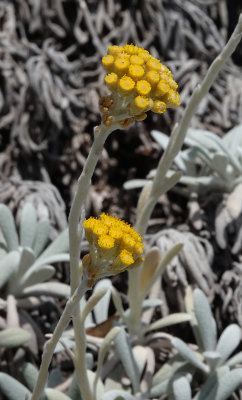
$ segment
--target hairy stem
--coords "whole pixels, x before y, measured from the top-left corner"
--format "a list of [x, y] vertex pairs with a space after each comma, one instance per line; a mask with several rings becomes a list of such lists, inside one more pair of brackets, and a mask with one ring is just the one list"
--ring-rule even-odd
[[[136, 228], [142, 236], [146, 232], [150, 216], [159, 198], [163, 192], [164, 185], [166, 180], [166, 174], [176, 156], [180, 150], [183, 144], [189, 124], [199, 104], [210, 88], [217, 75], [225, 63], [234, 51], [241, 39], [242, 35], [242, 14], [241, 14], [237, 25], [228, 42], [220, 54], [211, 65], [202, 83], [196, 87], [185, 110], [183, 118], [179, 126], [176, 124], [173, 129], [168, 145], [159, 163], [147, 202], [144, 206], [137, 218]], [[129, 284], [128, 295], [130, 306], [130, 326], [133, 326], [138, 332], [139, 328], [141, 312], [141, 305], [139, 302], [139, 297], [137, 294], [139, 290], [139, 283], [141, 271], [141, 267], [140, 268], [129, 271]]]
[[[93, 173], [101, 154], [105, 142], [110, 133], [117, 128], [117, 124], [107, 128], [104, 124], [94, 130], [94, 141], [82, 172], [78, 180], [77, 189], [76, 193], [74, 197], [69, 216], [69, 234], [70, 256], [70, 274], [71, 294], [74, 292], [79, 281], [80, 277], [79, 267], [80, 259], [80, 252], [82, 229], [80, 222], [81, 212], [90, 186]], [[85, 359], [86, 343], [84, 323], [81, 321], [80, 314], [80, 307], [78, 307], [73, 317], [73, 323], [76, 347], [75, 352], [75, 367], [78, 384], [81, 394], [83, 400], [92, 400], [92, 393], [88, 378]]]
[[77, 288], [71, 297], [67, 302], [64, 310], [51, 338], [47, 341], [44, 347], [41, 364], [37, 381], [32, 395], [31, 400], [38, 400], [42, 393], [44, 389], [47, 380], [48, 374], [48, 369], [56, 346], [64, 330], [67, 326], [74, 311], [79, 305], [80, 300], [87, 290], [87, 279], [84, 274], [82, 280]]

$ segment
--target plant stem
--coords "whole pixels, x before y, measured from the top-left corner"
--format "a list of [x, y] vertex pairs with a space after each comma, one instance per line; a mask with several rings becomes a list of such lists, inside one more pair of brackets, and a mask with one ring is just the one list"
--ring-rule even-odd
[[[113, 125], [109, 128], [102, 124], [102, 125], [94, 130], [94, 141], [82, 172], [78, 180], [77, 189], [76, 193], [74, 197], [69, 216], [69, 234], [70, 256], [70, 276], [71, 294], [74, 292], [79, 281], [80, 277], [79, 267], [80, 259], [80, 251], [82, 235], [82, 228], [80, 223], [81, 211], [83, 206], [90, 186], [93, 173], [101, 154], [105, 142], [110, 133], [118, 127], [118, 125]], [[80, 307], [78, 307], [73, 318], [73, 323], [76, 347], [75, 350], [75, 367], [77, 380], [81, 395], [83, 400], [92, 400], [92, 393], [88, 378], [86, 364], [85, 360], [86, 342], [84, 322], [81, 321], [80, 314]]]
[[69, 216], [69, 234], [70, 256], [70, 271], [71, 295], [74, 292], [78, 284], [80, 278], [79, 269], [80, 256], [81, 236], [81, 227], [79, 226], [79, 222], [82, 208], [84, 204], [91, 182], [91, 180], [94, 170], [102, 152], [104, 143], [109, 135], [117, 126], [113, 126], [108, 129], [104, 124], [99, 127], [96, 127], [94, 131], [94, 141], [87, 159], [82, 172], [78, 180], [76, 193], [73, 200]]
[[80, 300], [87, 290], [87, 278], [84, 274], [82, 280], [77, 288], [71, 297], [67, 302], [64, 310], [51, 338], [47, 341], [44, 347], [41, 364], [37, 381], [32, 395], [31, 400], [38, 400], [42, 393], [44, 389], [47, 380], [48, 374], [48, 369], [56, 346], [65, 328], [66, 328], [73, 313], [79, 304]]
[[86, 362], [85, 358], [86, 346], [86, 336], [84, 322], [81, 321], [80, 310], [80, 305], [73, 316], [73, 324], [75, 336], [75, 359], [74, 357], [75, 363], [75, 368], [77, 381], [81, 394], [83, 400], [93, 400], [92, 393], [89, 382], [87, 372]]
[[[238, 23], [228, 42], [220, 54], [213, 62], [208, 70], [206, 75], [202, 83], [196, 87], [185, 110], [183, 118], [179, 126], [176, 124], [173, 129], [168, 145], [161, 159], [160, 160], [147, 202], [141, 211], [137, 219], [136, 228], [142, 236], [145, 233], [147, 228], [149, 219], [154, 208], [159, 198], [162, 194], [167, 172], [176, 156], [182, 147], [189, 124], [202, 98], [206, 95], [217, 75], [225, 63], [234, 51], [241, 39], [242, 35], [242, 14], [240, 14]], [[140, 328], [141, 306], [138, 295], [139, 291], [139, 284], [141, 271], [141, 267], [133, 270], [129, 271], [128, 294], [129, 302], [130, 306], [129, 325], [133, 327], [138, 334]]]

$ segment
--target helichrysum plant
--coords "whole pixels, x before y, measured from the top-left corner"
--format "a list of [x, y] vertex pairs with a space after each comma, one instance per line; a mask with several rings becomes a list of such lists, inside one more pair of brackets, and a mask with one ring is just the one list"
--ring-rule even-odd
[[[70, 270], [71, 295], [53, 334], [45, 346], [39, 373], [32, 395], [32, 400], [37, 400], [43, 392], [47, 378], [48, 369], [54, 350], [72, 316], [75, 339], [75, 351], [68, 353], [72, 359], [75, 367], [76, 381], [80, 390], [82, 400], [100, 400], [120, 398], [134, 400], [158, 397], [149, 390], [141, 393], [138, 370], [124, 329], [116, 327], [111, 329], [100, 348], [99, 352], [96, 372], [88, 371], [85, 358], [86, 339], [84, 322], [88, 314], [103, 296], [105, 291], [93, 293], [81, 313], [80, 301], [87, 290], [101, 277], [111, 275], [130, 269], [128, 294], [129, 306], [129, 313], [125, 315], [128, 331], [138, 338], [141, 327], [142, 302], [146, 296], [139, 292], [148, 290], [153, 281], [179, 249], [178, 245], [169, 251], [161, 261], [152, 266], [151, 275], [147, 269], [147, 263], [144, 271], [142, 265], [143, 250], [142, 237], [146, 231], [151, 213], [159, 197], [179, 180], [181, 174], [175, 173], [167, 178], [166, 173], [182, 146], [190, 120], [199, 102], [209, 89], [219, 70], [238, 44], [242, 33], [242, 19], [238, 25], [228, 44], [210, 68], [201, 87], [195, 89], [180, 126], [174, 126], [168, 145], [160, 162], [153, 183], [145, 186], [139, 200], [135, 230], [122, 221], [104, 213], [97, 219], [91, 217], [85, 220], [83, 208], [94, 170], [103, 148], [104, 143], [111, 132], [118, 128], [126, 128], [135, 121], [143, 120], [149, 110], [161, 114], [168, 108], [178, 106], [180, 102], [177, 86], [169, 69], [158, 60], [151, 56], [149, 52], [134, 45], [109, 46], [107, 56], [103, 57], [102, 62], [107, 74], [104, 80], [112, 94], [100, 99], [100, 110], [102, 114], [102, 124], [94, 129], [94, 141], [77, 185], [77, 190], [71, 208], [69, 218]], [[132, 393], [116, 390], [104, 393], [98, 391], [100, 380], [100, 370], [108, 348], [114, 339], [118, 353], [132, 384]], [[80, 246], [83, 233], [83, 224], [90, 247], [90, 253], [83, 257], [80, 268]], [[162, 321], [152, 329], [159, 329], [172, 321]], [[122, 311], [120, 299], [116, 296], [116, 307]], [[187, 315], [183, 316], [182, 321], [188, 320]]]
[[[132, 44], [123, 46], [109, 46], [107, 55], [102, 60], [103, 65], [107, 72], [105, 82], [112, 94], [100, 99], [100, 110], [102, 114], [102, 124], [94, 129], [94, 141], [78, 182], [77, 191], [72, 204], [69, 217], [70, 271], [71, 298], [67, 303], [66, 307], [52, 337], [46, 344], [39, 375], [33, 393], [32, 400], [37, 400], [43, 391], [52, 354], [71, 316], [75, 332], [76, 350], [73, 359], [76, 371], [76, 376], [83, 400], [92, 400], [93, 396], [88, 377], [85, 362], [85, 337], [84, 322], [81, 318], [79, 301], [88, 289], [101, 277], [116, 274], [127, 269], [134, 269], [142, 263], [143, 243], [138, 229], [134, 229], [119, 219], [103, 214], [97, 219], [91, 218], [84, 221], [83, 207], [94, 170], [101, 153], [104, 143], [111, 132], [118, 128], [126, 128], [136, 120], [139, 121], [145, 119], [147, 111], [162, 113], [169, 107], [180, 105], [180, 97], [177, 91], [177, 84], [173, 79], [171, 71], [158, 60], [151, 56], [148, 51]], [[83, 221], [87, 239], [90, 245], [90, 253], [83, 258], [80, 274], [80, 248], [83, 230]]]

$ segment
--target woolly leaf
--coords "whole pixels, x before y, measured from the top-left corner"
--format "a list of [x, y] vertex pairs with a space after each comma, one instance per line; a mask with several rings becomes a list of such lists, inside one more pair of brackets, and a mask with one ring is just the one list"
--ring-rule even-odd
[[191, 389], [190, 385], [188, 381], [185, 377], [180, 377], [176, 379], [175, 379], [173, 383], [173, 387], [174, 399], [177, 400], [192, 400], [191, 393]]
[[158, 265], [160, 261], [161, 257], [160, 251], [157, 247], [153, 247], [146, 253], [143, 266], [142, 269], [140, 279], [140, 286], [139, 288], [142, 293], [145, 289], [145, 288], [150, 281], [155, 272]]
[[[23, 276], [28, 269], [33, 265], [35, 261], [35, 257], [33, 252], [32, 249], [28, 248], [23, 248], [21, 254], [21, 256], [18, 269], [18, 276]], [[16, 282], [15, 283], [16, 285]]]
[[44, 248], [48, 240], [48, 236], [50, 227], [50, 221], [48, 220], [43, 219], [39, 221], [38, 222], [36, 228], [36, 233], [35, 240], [33, 244], [33, 250], [36, 256], [38, 256]]
[[130, 180], [124, 183], [123, 188], [124, 186], [124, 189], [128, 190], [140, 188], [144, 186], [147, 182], [147, 180], [143, 179], [132, 179], [134, 180]]
[[100, 400], [135, 400], [135, 398], [129, 393], [122, 390], [112, 390], [103, 394], [103, 395]]
[[191, 317], [189, 314], [185, 313], [174, 313], [160, 319], [156, 321], [150, 325], [145, 329], [146, 332], [159, 329], [172, 325], [185, 322], [190, 321]]
[[175, 375], [175, 372], [183, 366], [189, 364], [178, 354], [177, 354], [171, 358], [157, 371], [153, 377], [152, 382], [152, 386], [155, 386], [164, 381], [171, 378], [171, 377]]
[[242, 351], [236, 354], [227, 361], [226, 364], [227, 365], [230, 367], [235, 365], [238, 364], [242, 364]]
[[91, 297], [88, 300], [82, 312], [81, 318], [83, 322], [84, 322], [87, 316], [93, 309], [100, 300], [105, 296], [107, 291], [107, 287], [103, 286], [105, 287], [101, 287], [93, 293]]
[[201, 338], [203, 345], [205, 351], [211, 351], [215, 350], [216, 344], [216, 338], [217, 334], [216, 329], [216, 323], [213, 317], [207, 298], [203, 292], [199, 289], [195, 289], [194, 294], [194, 310], [198, 324], [198, 328]]
[[195, 396], [194, 400], [227, 400], [230, 396], [237, 388], [240, 384], [242, 380], [242, 368], [235, 369], [231, 371], [226, 367], [218, 368], [213, 375], [212, 374], [202, 387], [199, 393]]
[[182, 357], [196, 367], [207, 373], [208, 372], [208, 368], [196, 355], [187, 345], [186, 343], [181, 340], [177, 338], [173, 338], [171, 341], [172, 344], [177, 350]]
[[25, 279], [24, 280], [24, 276], [21, 283], [21, 289], [24, 287], [30, 286], [41, 283], [50, 279], [55, 273], [55, 269], [53, 266], [49, 265], [44, 265], [46, 266], [42, 266], [36, 270], [32, 270], [34, 271]]
[[0, 227], [1, 229], [6, 242], [7, 247], [9, 251], [18, 249], [18, 237], [15, 225], [15, 222], [12, 213], [9, 208], [5, 205], [4, 204], [0, 204]]
[[142, 305], [142, 309], [143, 311], [147, 310], [151, 308], [157, 307], [162, 305], [162, 301], [161, 299], [153, 298], [149, 298], [151, 299], [147, 299], [143, 301]]
[[62, 253], [64, 253], [68, 252], [69, 248], [69, 234], [68, 229], [65, 229], [46, 249], [41, 255], [38, 259], [38, 261], [46, 259], [48, 257]]
[[70, 287], [67, 285], [63, 283], [57, 282], [48, 282], [44, 283], [40, 283], [23, 289], [23, 294], [27, 294], [29, 296], [34, 295], [32, 296], [47, 295], [68, 298], [69, 298], [70, 294]]
[[[38, 378], [39, 372], [37, 368], [30, 363], [25, 363], [23, 369], [23, 376], [26, 384], [30, 391], [33, 391]], [[46, 400], [46, 397], [44, 393], [40, 396], [39, 400]]]
[[0, 262], [0, 287], [3, 287], [6, 282], [8, 281], [11, 276], [17, 269], [19, 263], [20, 257], [20, 253], [17, 251], [12, 251], [6, 255]]
[[59, 368], [55, 368], [51, 370], [48, 377], [48, 381], [47, 386], [50, 388], [54, 388], [59, 385], [61, 384], [62, 380], [62, 376], [61, 372]]
[[15, 379], [5, 373], [0, 373], [0, 392], [1, 392], [6, 396], [8, 400], [18, 400], [22, 399], [31, 398], [31, 393], [25, 386], [20, 383]]
[[105, 321], [108, 317], [108, 313], [110, 302], [111, 291], [109, 290], [112, 285], [111, 280], [109, 279], [103, 279], [96, 283], [94, 290], [94, 294], [97, 291], [101, 288], [106, 288], [106, 292], [105, 294], [94, 307], [93, 310], [95, 317], [96, 323], [99, 324]]
[[2, 330], [0, 333], [0, 347], [9, 348], [17, 347], [21, 346], [30, 339], [31, 336], [30, 333], [25, 330], [21, 328], [9, 328]]
[[24, 379], [28, 387], [32, 392], [34, 388], [37, 381], [37, 380], [39, 373], [38, 369], [30, 363], [25, 363], [23, 369], [23, 373]]
[[114, 341], [116, 350], [126, 372], [130, 380], [133, 387], [134, 392], [138, 392], [140, 390], [139, 387], [139, 375], [138, 368], [135, 361], [131, 346], [130, 345], [128, 341], [127, 336], [124, 329], [122, 327], [120, 331]]
[[22, 247], [28, 247], [32, 248], [33, 243], [35, 238], [36, 231], [36, 227], [37, 219], [36, 212], [32, 204], [33, 203], [25, 203], [24, 207], [23, 207], [21, 215], [20, 228], [20, 243]]
[[239, 345], [241, 338], [241, 328], [237, 325], [235, 324], [231, 324], [224, 330], [219, 339], [217, 345], [216, 350], [221, 356], [223, 360], [226, 360], [232, 353], [237, 347]]
[[57, 390], [50, 388], [46, 388], [44, 392], [48, 400], [71, 400], [71, 398], [63, 393]]

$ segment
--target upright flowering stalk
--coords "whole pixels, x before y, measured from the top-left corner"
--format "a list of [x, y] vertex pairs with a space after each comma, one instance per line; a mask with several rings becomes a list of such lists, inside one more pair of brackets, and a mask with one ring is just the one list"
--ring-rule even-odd
[[180, 97], [176, 90], [178, 86], [173, 79], [171, 71], [158, 60], [151, 56], [149, 52], [134, 45], [109, 46], [107, 56], [103, 57], [102, 62], [107, 74], [104, 81], [112, 94], [101, 98], [99, 103], [102, 116], [102, 124], [94, 129], [94, 141], [81, 175], [78, 180], [76, 193], [73, 200], [69, 217], [70, 271], [71, 295], [61, 317], [51, 338], [45, 345], [38, 379], [32, 395], [32, 400], [38, 400], [43, 391], [47, 377], [48, 369], [55, 347], [59, 340], [63, 331], [72, 317], [75, 335], [76, 348], [73, 360], [75, 365], [76, 375], [81, 394], [82, 400], [95, 400], [95, 396], [90, 388], [85, 361], [85, 349], [86, 349], [84, 324], [80, 316], [80, 299], [96, 280], [104, 276], [115, 274], [127, 269], [133, 269], [141, 264], [142, 260], [143, 245], [139, 234], [127, 224], [116, 218], [103, 214], [99, 219], [89, 218], [84, 223], [87, 238], [90, 244], [90, 253], [83, 258], [82, 274], [80, 274], [80, 248], [82, 233], [81, 214], [96, 165], [100, 157], [106, 138], [116, 129], [125, 129], [135, 121], [145, 120], [148, 110], [161, 114], [169, 107], [174, 107], [180, 104]]

